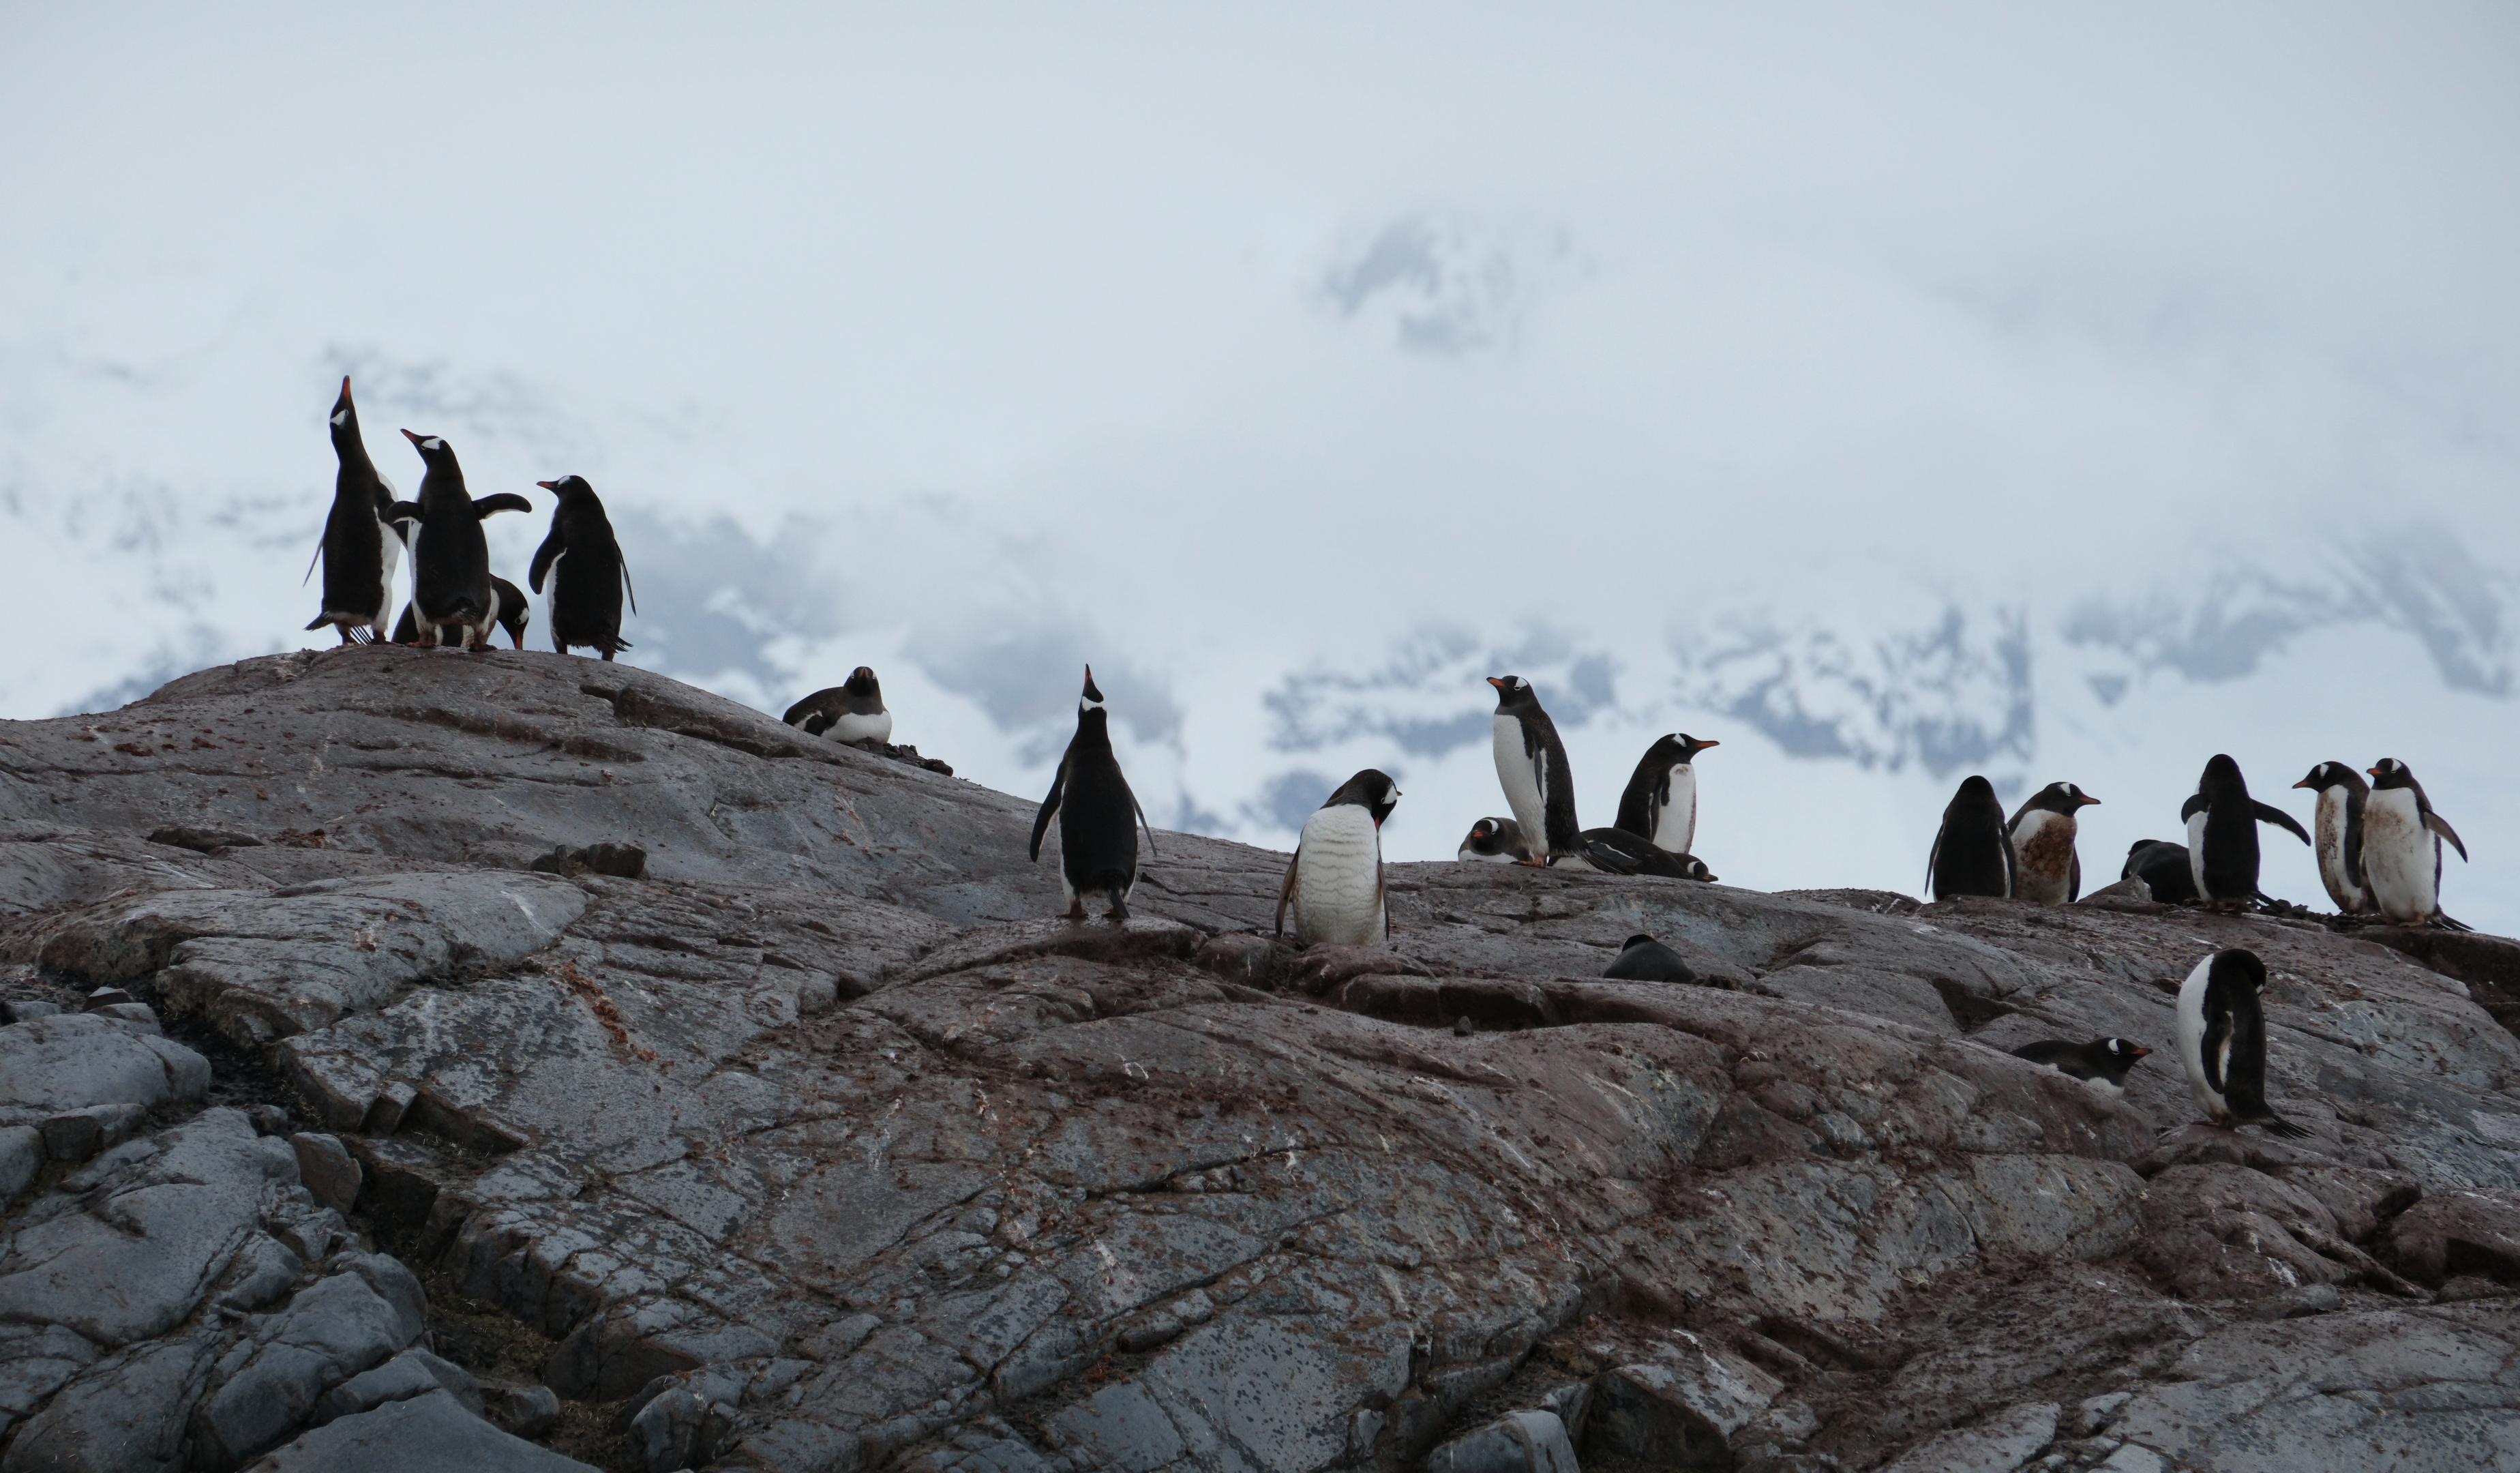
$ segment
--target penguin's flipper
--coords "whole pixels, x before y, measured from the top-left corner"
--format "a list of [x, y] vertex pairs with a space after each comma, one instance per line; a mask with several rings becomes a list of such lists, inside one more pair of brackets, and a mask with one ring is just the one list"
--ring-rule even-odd
[[[319, 533], [319, 539], [309, 564], [306, 574], [301, 579], [301, 587], [311, 580], [311, 575], [322, 556], [324, 537]], [[307, 628], [312, 629], [322, 622], [320, 617], [316, 623], [310, 623]]]
[[2183, 823], [2208, 806], [2208, 799], [2200, 792], [2190, 796], [2182, 805], [2181, 811], [2181, 819]]
[[2216, 999], [2209, 995], [2205, 1027], [2199, 1042], [2200, 1061], [2208, 1085], [2228, 1100], [2235, 1092], [2227, 1068], [2235, 1050], [2232, 1009], [2227, 1005], [2219, 1008], [2211, 1006]]
[[1282, 936], [1284, 915], [1293, 896], [1300, 859], [1300, 842], [1290, 858], [1278, 899], [1273, 930], [1274, 934]]
[[1929, 898], [1933, 898], [1934, 875], [1938, 864], [1940, 847], [1942, 836], [1939, 828], [1936, 839], [1929, 851], [1928, 869], [1923, 888]]
[[1142, 806], [1132, 792], [1131, 799], [1138, 820], [1147, 837], [1149, 857], [1160, 857], [1150, 826], [1147, 819]]
[[2081, 877], [2079, 854], [2078, 852], [2071, 859], [2067, 899], [2069, 903], [2079, 899]]
[[1059, 810], [1067, 765], [1063, 756], [1049, 793], [1039, 812], [1031, 835], [1028, 857], [1031, 862], [1038, 862], [1042, 842], [1050, 824]]
[[2269, 1110], [2264, 1116], [2252, 1123], [2260, 1125], [2272, 1135], [2292, 1139], [2306, 1138], [2312, 1134], [2308, 1129], [2293, 1124]]
[[504, 492], [474, 498], [471, 504], [476, 517], [485, 518], [496, 513], [508, 511], [530, 513], [533, 509], [531, 503], [519, 493]]
[[631, 610], [634, 615], [638, 614], [634, 586], [631, 581], [625, 559], [621, 564], [621, 572]]
[[398, 501], [391, 506], [389, 520], [396, 522], [414, 522], [423, 520], [423, 512], [418, 502]]
[[2436, 812], [2427, 810], [2424, 816], [2425, 826], [2455, 849], [2464, 862], [2469, 860], [2462, 842], [2451, 825]]
[[2273, 824], [2293, 832], [2306, 845], [2314, 845], [2311, 835], [2289, 814], [2265, 803], [2252, 800], [2252, 810], [2259, 821]]
[[319, 612], [319, 615], [303, 627], [308, 631], [315, 630], [330, 621], [324, 614]]
[[2008, 827], [2002, 831], [2006, 876], [2005, 898], [2017, 898], [2019, 892], [2019, 863], [2018, 851]]
[[543, 592], [545, 580], [553, 565], [564, 549], [563, 537], [558, 517], [532, 558], [529, 567], [528, 588], [536, 594]]

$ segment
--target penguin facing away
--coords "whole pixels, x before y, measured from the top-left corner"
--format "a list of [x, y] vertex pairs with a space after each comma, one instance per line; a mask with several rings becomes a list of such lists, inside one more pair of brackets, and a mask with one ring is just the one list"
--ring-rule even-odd
[[1457, 860], [1508, 864], [1528, 860], [1531, 856], [1518, 823], [1509, 818], [1482, 817], [1473, 824], [1457, 852]]
[[2263, 960], [2247, 949], [2232, 948], [2214, 953], [2197, 964], [2181, 987], [2176, 1009], [2179, 1050], [2199, 1108], [2213, 1123], [2232, 1127], [2257, 1123], [2278, 1137], [2299, 1138], [2311, 1133], [2273, 1113], [2264, 1096], [2266, 1032], [2261, 1000], [2267, 975]]
[[800, 727], [809, 735], [821, 735], [845, 744], [865, 742], [888, 743], [894, 722], [883, 701], [878, 680], [871, 667], [856, 667], [842, 685], [819, 690], [788, 708], [782, 720]]
[[2144, 880], [2153, 899], [2167, 904], [2197, 900], [2189, 852], [2184, 845], [2165, 840], [2140, 840], [2132, 845], [2121, 872], [2121, 879], [2135, 877]]
[[459, 645], [486, 651], [488, 632], [496, 621], [497, 603], [481, 523], [487, 516], [504, 511], [531, 511], [530, 503], [514, 492], [472, 498], [452, 448], [442, 437], [419, 435], [406, 429], [401, 432], [422, 455], [426, 468], [417, 502], [396, 502], [389, 516], [415, 524], [411, 532], [414, 605], [421, 647], [436, 647], [452, 631]]
[[2034, 1041], [2009, 1050], [2017, 1057], [2051, 1068], [2112, 1094], [2122, 1094], [2127, 1074], [2152, 1050], [2112, 1036], [2081, 1043], [2053, 1039]]
[[2008, 829], [2017, 857], [2017, 898], [2033, 903], [2051, 905], [2069, 902], [2080, 898], [2080, 864], [2076, 846], [2079, 808], [2100, 803], [2068, 781], [2049, 784], [2026, 801], [2009, 821]]
[[1980, 774], [1965, 778], [1947, 806], [1929, 859], [1928, 885], [1935, 900], [1962, 896], [2012, 898], [2018, 888], [2018, 860], [2001, 804], [1990, 781]]
[[1574, 849], [1579, 834], [1573, 782], [1563, 744], [1530, 683], [1515, 675], [1487, 677], [1499, 694], [1494, 722], [1494, 756], [1502, 787], [1534, 856], [1525, 863], [1540, 864]]
[[2465, 847], [2452, 826], [2433, 809], [2424, 791], [2405, 762], [2385, 758], [2369, 769], [2374, 781], [2365, 804], [2362, 856], [2373, 905], [2386, 919], [2401, 926], [2420, 926], [2440, 919], [2439, 886], [2443, 865], [2441, 846], [2446, 839], [2466, 862]]
[[2260, 852], [2256, 826], [2261, 822], [2278, 824], [2311, 846], [2312, 838], [2289, 814], [2251, 798], [2236, 760], [2220, 753], [2210, 760], [2200, 778], [2198, 791], [2183, 804], [2181, 816], [2186, 824], [2192, 879], [2200, 898], [2211, 908], [2234, 908], [2259, 899]]
[[372, 642], [384, 636], [394, 575], [404, 549], [403, 530], [390, 521], [397, 498], [389, 482], [374, 467], [359, 431], [349, 378], [345, 375], [328, 425], [338, 463], [335, 496], [317, 551], [325, 573], [320, 614], [304, 627], [311, 631], [330, 623], [338, 629], [341, 644]]
[[1061, 882], [1071, 922], [1085, 920], [1084, 897], [1098, 895], [1107, 898], [1109, 919], [1123, 922], [1128, 918], [1127, 901], [1137, 882], [1137, 837], [1145, 827], [1149, 852], [1154, 853], [1153, 836], [1116, 760], [1109, 737], [1107, 710], [1088, 665], [1079, 705], [1077, 728], [1061, 760], [1032, 831], [1028, 856], [1037, 863], [1043, 839], [1055, 817], [1059, 829]]
[[1554, 867], [1596, 871], [1622, 876], [1646, 875], [1712, 882], [1715, 878], [1707, 866], [1693, 855], [1673, 852], [1626, 829], [1614, 827], [1581, 830], [1572, 851], [1559, 853], [1550, 861]]
[[1630, 936], [1602, 975], [1607, 979], [1687, 984], [1697, 981], [1696, 974], [1676, 951], [1644, 933]]
[[2369, 788], [2362, 775], [2342, 762], [2322, 761], [2293, 786], [2315, 794], [2314, 845], [2324, 889], [2343, 915], [2366, 913], [2374, 907], [2365, 878], [2362, 851], [2365, 808]]
[[[511, 636], [513, 648], [523, 650], [524, 634], [531, 621], [531, 604], [523, 593], [508, 580], [494, 576], [491, 580], [496, 603], [494, 616], [496, 623]], [[416, 644], [418, 640], [418, 624], [412, 605], [407, 600], [393, 631], [391, 642], [402, 645]]]
[[600, 498], [583, 477], [572, 475], [536, 483], [560, 497], [548, 533], [532, 558], [528, 584], [540, 594], [548, 577], [547, 611], [555, 651], [565, 654], [573, 647], [593, 647], [607, 663], [632, 645], [619, 637], [624, 590], [628, 590], [631, 612], [636, 613], [635, 594], [620, 549]]
[[1367, 768], [1350, 777], [1305, 821], [1278, 899], [1275, 930], [1282, 936], [1290, 903], [1295, 913], [1297, 940], [1304, 944], [1381, 945], [1388, 941], [1389, 927], [1379, 832], [1402, 794], [1390, 777], [1377, 769]]
[[1717, 740], [1700, 741], [1685, 733], [1671, 733], [1657, 739], [1641, 759], [1621, 798], [1614, 826], [1652, 841], [1657, 847], [1675, 853], [1692, 853], [1697, 808], [1697, 795], [1693, 760], [1700, 752], [1721, 745]]

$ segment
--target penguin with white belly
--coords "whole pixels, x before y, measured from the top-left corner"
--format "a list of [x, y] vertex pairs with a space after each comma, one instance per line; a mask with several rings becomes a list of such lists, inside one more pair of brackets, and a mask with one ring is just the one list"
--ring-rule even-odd
[[2080, 869], [2077, 846], [2079, 808], [2100, 803], [2069, 782], [2055, 782], [2026, 800], [2007, 825], [2018, 861], [2017, 898], [2035, 904], [2055, 905], [2079, 898]]
[[1686, 733], [1672, 733], [1657, 739], [1641, 759], [1621, 798], [1614, 826], [1646, 839], [1671, 853], [1692, 853], [1697, 810], [1697, 794], [1693, 760], [1699, 753], [1722, 744], [1715, 740], [1700, 741]]
[[334, 624], [343, 645], [383, 639], [395, 573], [404, 549], [404, 529], [390, 520], [397, 499], [391, 484], [373, 465], [359, 430], [349, 378], [345, 376], [330, 419], [330, 437], [338, 461], [335, 497], [318, 549], [325, 576], [320, 614], [304, 627], [310, 630]]
[[2231, 1128], [2251, 1124], [2263, 1125], [2273, 1135], [2298, 1139], [2311, 1133], [2277, 1115], [2265, 1100], [2266, 1029], [2261, 1000], [2268, 974], [2262, 960], [2250, 950], [2233, 948], [2214, 953], [2198, 963], [2182, 983], [2176, 1006], [2178, 1047], [2198, 1106], [2213, 1123]]
[[2286, 829], [2311, 846], [2312, 838], [2291, 815], [2252, 798], [2235, 760], [2220, 753], [2211, 759], [2201, 774], [2198, 791], [2183, 804], [2181, 816], [2186, 825], [2191, 877], [2201, 899], [2212, 909], [2241, 908], [2263, 898], [2259, 888], [2260, 851], [2256, 825], [2264, 821]]
[[855, 668], [842, 685], [820, 690], [790, 706], [782, 718], [787, 723], [844, 744], [867, 742], [888, 743], [893, 727], [893, 718], [886, 708], [876, 672], [863, 665]]
[[2446, 839], [2465, 862], [2468, 857], [2462, 841], [2449, 823], [2434, 811], [2424, 791], [2405, 762], [2385, 758], [2369, 769], [2374, 780], [2365, 804], [2362, 837], [2362, 858], [2374, 907], [2391, 922], [2404, 926], [2419, 926], [2441, 921], [2439, 887], [2443, 864], [2441, 846]]
[[514, 492], [472, 498], [452, 447], [442, 437], [421, 435], [406, 429], [402, 433], [422, 455], [426, 468], [416, 502], [395, 503], [388, 515], [392, 520], [411, 522], [412, 596], [421, 647], [434, 647], [449, 639], [466, 648], [486, 652], [488, 631], [497, 624], [499, 598], [493, 583], [482, 523], [489, 515], [505, 511], [530, 512], [530, 503]]
[[2370, 788], [2362, 775], [2343, 762], [2322, 761], [2293, 786], [2315, 793], [2314, 846], [2323, 886], [2342, 915], [2368, 913], [2374, 907], [2365, 878], [2362, 852], [2365, 806]]
[[1494, 756], [1501, 785], [1534, 857], [1524, 863], [1543, 864], [1575, 849], [1579, 833], [1574, 787], [1564, 746], [1530, 683], [1515, 675], [1487, 677], [1499, 696], [1493, 723]]
[[1305, 944], [1382, 945], [1388, 941], [1389, 928], [1379, 832], [1402, 794], [1392, 779], [1378, 769], [1367, 768], [1346, 780], [1305, 823], [1280, 892], [1276, 919], [1276, 933], [1283, 935], [1289, 905], [1294, 910], [1297, 941]]
[[1137, 837], [1143, 827], [1150, 854], [1154, 850], [1152, 834], [1119, 765], [1110, 741], [1107, 710], [1088, 666], [1075, 729], [1032, 830], [1028, 857], [1037, 862], [1044, 838], [1055, 818], [1059, 828], [1061, 880], [1070, 921], [1085, 921], [1084, 897], [1097, 894], [1107, 898], [1109, 919], [1124, 923], [1128, 918], [1127, 902], [1137, 882]]

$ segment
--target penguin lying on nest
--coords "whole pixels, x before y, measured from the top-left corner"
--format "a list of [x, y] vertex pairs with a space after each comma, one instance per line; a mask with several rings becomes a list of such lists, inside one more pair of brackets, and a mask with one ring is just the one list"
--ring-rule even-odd
[[1457, 860], [1508, 864], [1528, 861], [1532, 856], [1519, 825], [1514, 819], [1492, 817], [1481, 818], [1475, 822], [1457, 851]]
[[1615, 875], [1647, 875], [1711, 882], [1717, 878], [1703, 861], [1688, 853], [1675, 853], [1620, 827], [1582, 830], [1570, 852], [1557, 853], [1551, 862], [1556, 867], [1579, 870], [1589, 869]]
[[846, 745], [864, 742], [888, 743], [894, 722], [885, 706], [878, 677], [869, 666], [857, 667], [842, 685], [817, 691], [790, 706], [781, 719], [813, 735], [822, 735]]

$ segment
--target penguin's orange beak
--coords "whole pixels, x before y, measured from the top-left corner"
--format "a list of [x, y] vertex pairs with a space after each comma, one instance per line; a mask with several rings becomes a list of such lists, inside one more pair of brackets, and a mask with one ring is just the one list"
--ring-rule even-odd
[[403, 428], [400, 432], [414, 446], [418, 446], [426, 437]]
[[1722, 745], [1721, 740], [1706, 740], [1699, 743], [1698, 744], [1701, 749], [1710, 749]]
[[2081, 796], [2078, 801], [2078, 806], [2098, 806], [2101, 801], [2086, 794]]
[[2365, 770], [2368, 775], [2376, 778], [2381, 775], [2379, 767], [2376, 765]]
[[1500, 677], [1486, 677], [1486, 683], [1500, 690], [1505, 688], [1503, 679]]
[[340, 392], [341, 396], [345, 398], [349, 396], [351, 391], [351, 381], [349, 376], [345, 375], [342, 379]]
[[557, 491], [557, 483], [553, 481], [537, 481], [536, 485], [542, 489]]
[[2136, 1060], [2148, 1057], [2152, 1050], [2141, 1046], [2132, 1046], [2131, 1051]]
[[2295, 789], [2308, 789], [2312, 787], [2312, 783], [2310, 779], [2306, 778], [2290, 786]]

